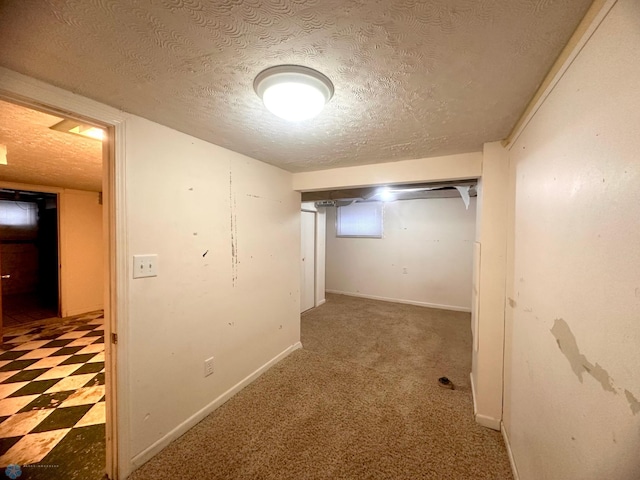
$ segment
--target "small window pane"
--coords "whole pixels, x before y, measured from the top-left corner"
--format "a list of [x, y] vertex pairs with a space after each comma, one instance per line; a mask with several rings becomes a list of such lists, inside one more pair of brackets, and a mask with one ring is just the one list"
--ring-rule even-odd
[[38, 214], [37, 204], [33, 203], [14, 201], [0, 200], [0, 226], [18, 227], [27, 228], [34, 228], [37, 226]]
[[337, 207], [337, 237], [363, 237], [382, 238], [383, 229], [382, 222], [382, 202], [364, 202], [362, 203], [354, 203], [348, 206]]

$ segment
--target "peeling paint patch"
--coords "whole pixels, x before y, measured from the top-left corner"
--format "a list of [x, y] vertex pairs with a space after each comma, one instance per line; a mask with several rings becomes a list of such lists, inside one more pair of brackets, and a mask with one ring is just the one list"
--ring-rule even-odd
[[509, 306], [512, 308], [516, 308], [517, 306], [517, 302], [513, 299], [509, 297], [508, 300]]
[[250, 194], [245, 194], [249, 197], [256, 198], [264, 198], [258, 195]]
[[634, 415], [638, 414], [640, 411], [640, 402], [630, 391], [625, 389], [624, 392], [630, 407], [633, 414]]
[[551, 332], [555, 337], [561, 351], [568, 360], [573, 371], [582, 384], [583, 376], [585, 372], [599, 382], [604, 390], [617, 394], [617, 392], [613, 386], [613, 381], [606, 370], [596, 363], [595, 365], [588, 361], [585, 355], [581, 354], [575, 338], [568, 324], [561, 317], [555, 320]]

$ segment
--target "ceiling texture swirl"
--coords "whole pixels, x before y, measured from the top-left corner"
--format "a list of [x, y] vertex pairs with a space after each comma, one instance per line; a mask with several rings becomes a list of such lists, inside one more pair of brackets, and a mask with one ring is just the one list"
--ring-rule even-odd
[[[5, 0], [0, 5], [0, 65], [293, 172], [384, 162], [481, 150], [483, 143], [506, 137], [592, 1], [588, 0], [230, 0], [55, 0], [43, 1]], [[281, 64], [304, 65], [320, 71], [332, 79], [336, 94], [317, 118], [291, 124], [268, 113], [253, 90], [253, 80], [262, 69]]]

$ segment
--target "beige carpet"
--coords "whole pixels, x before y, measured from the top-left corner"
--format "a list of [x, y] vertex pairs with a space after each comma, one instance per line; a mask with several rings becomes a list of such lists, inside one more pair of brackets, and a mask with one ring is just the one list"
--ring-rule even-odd
[[327, 303], [320, 308], [310, 310], [302, 315], [301, 340], [304, 348], [340, 360], [354, 362], [381, 372], [397, 373], [410, 380], [436, 382], [439, 377], [446, 376], [460, 389], [470, 392], [470, 381], [472, 341], [470, 326], [470, 314], [346, 296], [327, 294]]
[[[468, 344], [469, 316], [338, 296], [330, 296], [327, 304], [303, 316], [302, 324], [304, 349], [290, 355], [135, 472], [131, 479], [449, 479], [512, 479], [506, 453], [500, 433], [479, 426], [473, 421], [471, 396], [464, 386], [464, 369], [469, 370], [467, 351], [450, 354], [467, 356], [456, 360], [445, 373], [464, 387], [453, 391], [439, 388], [432, 377], [447, 367], [447, 342]], [[422, 351], [431, 347], [438, 353], [434, 358]], [[403, 338], [402, 330], [411, 335], [411, 340]], [[404, 354], [387, 350], [398, 347]], [[458, 326], [446, 325], [446, 318]], [[359, 329], [349, 322], [362, 324]]]

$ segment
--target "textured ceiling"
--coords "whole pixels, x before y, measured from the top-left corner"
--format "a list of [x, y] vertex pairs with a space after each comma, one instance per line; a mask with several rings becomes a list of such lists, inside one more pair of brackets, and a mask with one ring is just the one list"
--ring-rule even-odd
[[100, 141], [84, 138], [80, 136], [52, 130], [48, 128], [64, 119], [9, 103], [0, 101], [0, 143], [7, 146], [7, 165], [0, 165], [0, 180], [21, 183], [95, 191], [101, 191], [102, 165], [102, 145]]
[[[483, 142], [505, 138], [585, 12], [592, 0], [216, 0], [53, 0], [37, 2], [5, 0], [0, 5], [0, 64], [7, 67], [294, 172], [481, 150]], [[255, 76], [265, 68], [280, 64], [298, 64], [316, 68], [331, 78], [336, 88], [335, 96], [318, 118], [292, 125], [267, 112], [251, 87]]]

